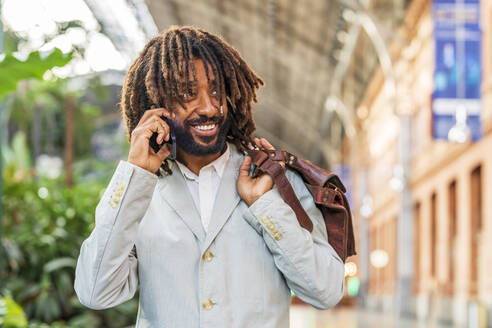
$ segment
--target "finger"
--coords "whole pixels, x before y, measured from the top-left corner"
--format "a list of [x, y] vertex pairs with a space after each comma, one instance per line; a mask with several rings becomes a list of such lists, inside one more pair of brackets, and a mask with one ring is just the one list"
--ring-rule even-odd
[[163, 137], [167, 135], [169, 130], [169, 128], [168, 127], [163, 125], [160, 121], [156, 119], [156, 120], [147, 123], [147, 124], [141, 127], [144, 129], [145, 138], [150, 139], [154, 132], [157, 132], [158, 134], [156, 141], [159, 145], [162, 141]]
[[169, 141], [170, 135], [170, 128], [167, 122], [159, 116], [157, 117], [156, 115], [156, 119], [163, 128], [164, 130], [164, 132], [158, 136], [158, 142], [161, 143], [163, 139], [164, 140]]
[[158, 132], [163, 134], [164, 136], [170, 129], [166, 122], [161, 119], [158, 117], [154, 117], [153, 120], [148, 122], [145, 126], [147, 128], [152, 130], [152, 132]]
[[[261, 142], [263, 147], [269, 150], [273, 150], [275, 149], [265, 138], [261, 138]], [[283, 167], [281, 168], [285, 168], [285, 163], [282, 161], [277, 162]]]
[[162, 127], [163, 131], [159, 130], [159, 134], [157, 138], [157, 141], [159, 144], [164, 140], [168, 141], [169, 139], [170, 128], [166, 121], [159, 116], [158, 117], [157, 115], [153, 117], [154, 122], [156, 122]]
[[165, 108], [158, 108], [154, 109], [151, 109], [146, 111], [147, 117], [145, 118], [149, 119], [154, 116], [158, 116], [159, 117], [163, 116], [169, 119], [171, 119], [175, 118], [175, 113], [172, 112]]
[[164, 116], [170, 119], [176, 118], [175, 117], [175, 113], [165, 108], [156, 108], [155, 110], [157, 115], [162, 116]]
[[249, 176], [249, 174], [251, 163], [251, 158], [248, 156], [246, 156], [244, 160], [239, 169], [239, 177], [242, 177]]
[[255, 144], [257, 147], [261, 147], [261, 142], [259, 138], [255, 137], [254, 140]]
[[275, 149], [265, 138], [261, 138], [261, 143], [263, 147], [269, 150], [273, 150]]
[[143, 125], [151, 116], [155, 115], [160, 116], [164, 116], [171, 119], [175, 117], [175, 114], [169, 110], [165, 108], [153, 108], [155, 109], [150, 109], [146, 110], [140, 120], [141, 121]]

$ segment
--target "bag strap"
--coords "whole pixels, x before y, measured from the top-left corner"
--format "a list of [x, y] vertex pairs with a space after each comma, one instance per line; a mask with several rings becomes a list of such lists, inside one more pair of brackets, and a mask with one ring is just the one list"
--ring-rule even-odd
[[272, 177], [277, 188], [284, 201], [290, 206], [295, 213], [300, 225], [311, 233], [313, 229], [313, 225], [309, 217], [302, 206], [285, 174], [284, 168], [273, 158], [276, 153], [272, 152], [269, 154], [274, 154], [274, 156], [269, 155], [265, 151], [259, 150], [250, 150], [248, 153], [252, 159], [252, 163], [256, 166], [254, 176], [258, 176], [258, 171], [269, 174]]
[[[356, 255], [355, 242], [353, 226], [352, 219], [352, 215], [350, 210], [348, 210], [349, 219], [348, 222], [348, 228], [347, 253], [347, 257], [350, 256]], [[349, 204], [345, 194], [342, 194], [343, 200], [345, 204]]]
[[320, 205], [327, 206], [334, 203], [339, 204], [340, 208], [344, 208], [348, 214], [348, 220], [345, 221], [344, 238], [347, 242], [341, 247], [335, 247], [336, 251], [344, 261], [349, 256], [356, 255], [354, 234], [352, 221], [352, 217], [347, 198], [345, 194], [346, 190], [342, 183], [336, 174], [313, 165], [308, 161], [298, 158], [294, 155], [282, 150], [262, 150], [257, 149], [248, 151], [253, 163], [256, 167], [253, 173], [253, 177], [257, 176], [261, 173], [266, 173], [272, 176], [279, 192], [284, 200], [294, 211], [301, 226], [311, 232], [313, 228], [311, 221], [302, 207], [289, 182], [285, 175], [285, 170], [278, 162], [283, 162], [288, 166], [300, 173], [305, 181], [305, 185], [310, 191], [314, 198], [315, 203]]

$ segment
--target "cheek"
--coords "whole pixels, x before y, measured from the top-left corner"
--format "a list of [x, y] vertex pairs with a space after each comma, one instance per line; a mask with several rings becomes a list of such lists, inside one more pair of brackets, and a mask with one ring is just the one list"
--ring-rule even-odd
[[183, 108], [180, 104], [176, 104], [173, 108], [173, 111], [175, 115], [175, 119], [173, 120], [180, 120], [178, 121], [183, 122], [187, 119], [188, 115], [190, 112], [189, 104], [185, 103], [185, 107]]
[[171, 125], [175, 127], [184, 127], [184, 121], [183, 119], [180, 115], [176, 113], [176, 114], [175, 118], [170, 121]]

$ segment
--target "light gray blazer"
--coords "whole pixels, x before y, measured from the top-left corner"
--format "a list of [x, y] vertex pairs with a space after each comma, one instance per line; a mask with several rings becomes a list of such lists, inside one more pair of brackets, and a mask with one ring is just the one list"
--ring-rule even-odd
[[94, 230], [82, 245], [76, 268], [75, 289], [82, 304], [93, 309], [102, 309], [112, 307], [132, 298], [139, 286], [140, 292], [137, 328], [156, 327], [186, 328], [191, 327], [289, 327], [289, 308], [292, 290], [300, 298], [318, 308], [326, 309], [335, 305], [343, 295], [344, 265], [328, 242], [322, 217], [300, 177], [291, 171], [286, 173], [298, 197], [315, 225], [312, 234], [300, 227], [293, 211], [282, 199], [275, 187], [267, 192], [249, 208], [240, 198], [236, 189], [238, 170], [244, 156], [231, 144], [232, 155], [227, 165], [218, 191], [208, 232], [204, 231], [199, 215], [184, 179], [176, 164], [172, 163], [173, 174], [160, 177], [125, 161], [120, 162], [96, 209]]

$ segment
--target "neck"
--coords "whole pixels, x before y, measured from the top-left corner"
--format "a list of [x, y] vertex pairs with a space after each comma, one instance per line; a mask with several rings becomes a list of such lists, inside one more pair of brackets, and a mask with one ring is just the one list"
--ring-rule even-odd
[[182, 163], [195, 174], [198, 175], [201, 169], [202, 168], [215, 160], [221, 156], [225, 152], [227, 145], [223, 149], [223, 150], [217, 153], [209, 155], [202, 156], [198, 156], [187, 153], [178, 146], [177, 149], [177, 160]]

